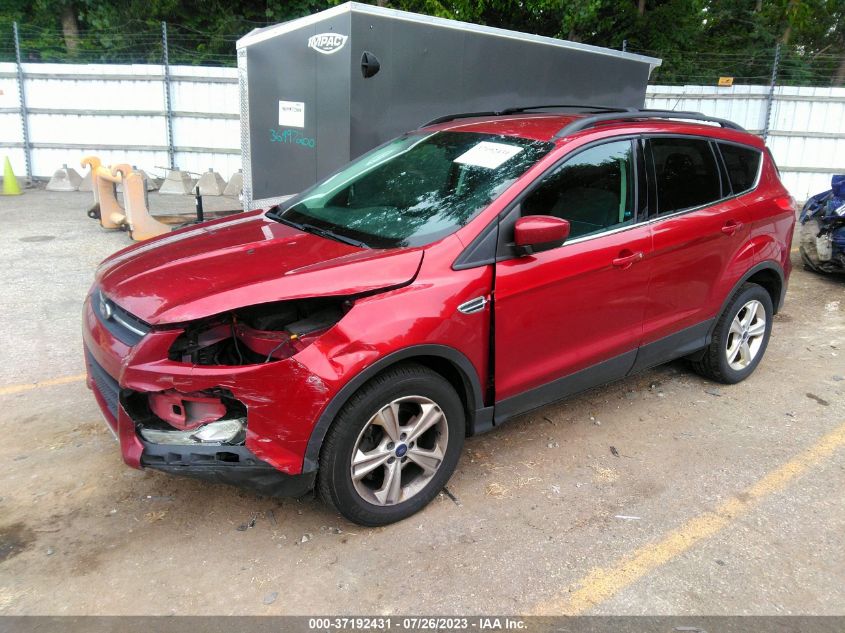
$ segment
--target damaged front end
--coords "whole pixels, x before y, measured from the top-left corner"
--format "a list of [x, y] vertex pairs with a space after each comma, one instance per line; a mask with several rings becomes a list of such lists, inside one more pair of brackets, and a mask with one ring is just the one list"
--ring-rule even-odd
[[806, 267], [817, 272], [836, 273], [845, 273], [845, 175], [834, 175], [831, 181], [831, 189], [809, 199], [803, 208], [799, 218], [800, 227], [799, 244], [801, 257]]
[[171, 360], [199, 365], [223, 365], [234, 366], [266, 363], [290, 357], [306, 348], [342, 318], [352, 305], [352, 301], [344, 298], [319, 298], [294, 301], [280, 302], [249, 307], [190, 325], [174, 344], [168, 353]]
[[124, 390], [121, 400], [122, 406], [133, 422], [143, 449], [140, 459], [141, 466], [176, 475], [246, 487], [271, 496], [298, 496], [308, 491], [313, 485], [313, 478], [288, 476], [260, 458], [246, 446], [247, 407], [223, 389], [194, 393], [182, 393], [172, 390], [147, 394], [142, 392]]
[[277, 302], [243, 308], [196, 321], [185, 326], [153, 329], [130, 347], [120, 369], [103, 367], [91, 351], [103, 352], [103, 336], [115, 332], [105, 326], [106, 317], [97, 308], [108, 301], [96, 290], [87, 304], [86, 344], [91, 380], [110, 425], [117, 434], [127, 463], [185, 476], [249, 487], [271, 496], [298, 496], [313, 488], [314, 473], [302, 474], [302, 458], [314, 420], [329, 396], [321, 380], [296, 357], [332, 328], [354, 304], [348, 297], [319, 298]]
[[354, 337], [337, 323], [360, 298], [407, 284], [415, 277], [423, 259], [422, 249], [366, 249], [316, 235], [268, 218], [261, 210], [189, 228], [131, 247], [109, 257], [97, 270], [95, 286], [86, 298], [82, 325], [89, 384], [109, 425], [119, 439], [123, 460], [133, 468], [147, 468], [261, 488], [263, 481], [286, 476], [291, 482], [264, 486], [268, 493], [291, 495], [290, 487], [307, 488], [317, 465], [305, 456], [316, 424], [346, 377], [346, 366], [375, 351], [365, 350], [346, 351]]
[[138, 392], [130, 393], [123, 398], [123, 406], [136, 422], [140, 436], [147, 442], [172, 446], [211, 445], [243, 445], [245, 440], [247, 419], [247, 408], [229, 393], [222, 390], [192, 393], [181, 393], [175, 390], [145, 394]]

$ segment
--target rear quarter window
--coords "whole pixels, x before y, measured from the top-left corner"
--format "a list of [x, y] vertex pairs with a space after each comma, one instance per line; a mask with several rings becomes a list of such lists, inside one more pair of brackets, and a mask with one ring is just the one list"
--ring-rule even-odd
[[715, 156], [708, 141], [699, 139], [670, 137], [664, 138], [656, 137], [649, 140], [655, 171], [657, 190], [658, 215], [663, 215], [716, 202], [722, 197], [720, 175]]
[[754, 187], [759, 169], [762, 153], [758, 150], [748, 147], [726, 143], [718, 143], [719, 148], [727, 171], [729, 181], [734, 194], [739, 194], [749, 191]]

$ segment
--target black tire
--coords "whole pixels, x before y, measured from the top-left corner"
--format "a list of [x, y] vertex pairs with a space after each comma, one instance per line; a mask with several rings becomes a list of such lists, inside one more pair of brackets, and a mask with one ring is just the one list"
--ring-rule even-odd
[[[718, 320], [713, 333], [711, 342], [700, 360], [692, 362], [693, 369], [701, 375], [712, 380], [726, 384], [734, 384], [746, 379], [757, 367], [764, 355], [770, 338], [773, 316], [773, 304], [769, 293], [761, 286], [751, 283], [746, 283], [736, 292]], [[759, 301], [764, 308], [766, 321], [765, 329], [759, 349], [751, 362], [740, 371], [730, 366], [727, 355], [727, 345], [731, 325], [738, 312], [751, 300]]]
[[[425, 507], [445, 485], [454, 471], [462, 450], [465, 434], [465, 414], [461, 400], [449, 382], [432, 370], [414, 363], [403, 363], [373, 378], [354, 394], [344, 406], [328, 431], [321, 450], [317, 482], [317, 489], [323, 500], [352, 522], [366, 526], [381, 526], [405, 519]], [[356, 490], [350, 469], [356, 442], [373, 415], [388, 403], [405, 396], [419, 396], [429, 399], [438, 405], [445, 416], [448, 430], [448, 439], [442, 461], [430, 481], [410, 498], [393, 505], [377, 505], [366, 500]]]

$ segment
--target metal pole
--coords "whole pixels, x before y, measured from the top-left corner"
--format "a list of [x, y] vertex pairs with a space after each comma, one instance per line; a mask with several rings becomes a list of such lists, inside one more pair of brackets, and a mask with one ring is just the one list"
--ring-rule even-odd
[[162, 42], [164, 73], [165, 103], [165, 108], [167, 139], [169, 162], [170, 169], [175, 169], [175, 155], [173, 139], [173, 119], [171, 95], [169, 58], [167, 28], [166, 21], [161, 21], [162, 37]]
[[31, 148], [28, 125], [28, 115], [24, 82], [24, 75], [22, 66], [20, 41], [18, 23], [14, 20], [13, 25], [14, 40], [16, 59], [16, 67], [19, 97], [19, 104], [22, 127], [26, 176], [28, 182], [32, 182]]
[[627, 52], [627, 46], [628, 42], [627, 39], [623, 39], [622, 48], [622, 52]]
[[195, 190], [195, 205], [197, 222], [200, 223], [204, 221], [204, 213], [202, 196], [200, 191], [200, 187], [198, 185]]
[[778, 75], [780, 61], [781, 47], [781, 43], [777, 43], [775, 50], [770, 87], [767, 98], [766, 111], [766, 115], [764, 129], [762, 134], [764, 141], [767, 140], [770, 128], [772, 109], [773, 109], [774, 93]]

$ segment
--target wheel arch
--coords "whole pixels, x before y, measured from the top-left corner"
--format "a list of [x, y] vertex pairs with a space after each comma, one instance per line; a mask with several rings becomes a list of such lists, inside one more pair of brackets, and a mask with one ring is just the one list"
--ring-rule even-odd
[[492, 420], [492, 407], [485, 409], [480, 379], [474, 366], [464, 354], [453, 348], [445, 345], [427, 344], [402, 349], [391, 353], [370, 365], [347, 382], [331, 400], [321, 413], [312, 431], [306, 448], [302, 469], [302, 473], [315, 472], [318, 468], [319, 456], [325, 436], [344, 404], [362, 387], [371, 379], [398, 364], [404, 362], [416, 362], [438, 373], [454, 387], [465, 408], [467, 429], [468, 434], [473, 434], [479, 419], [488, 415]]
[[750, 275], [745, 279], [743, 283], [754, 283], [763, 287], [768, 293], [772, 299], [773, 313], [777, 314], [781, 306], [785, 292], [785, 286], [783, 273], [779, 265], [774, 265], [764, 267]]
[[772, 299], [773, 311], [776, 315], [782, 305], [786, 290], [786, 281], [783, 269], [779, 263], [769, 260], [757, 264], [748, 270], [734, 285], [724, 300], [710, 332], [711, 337], [719, 317], [724, 313], [730, 301], [743, 284], [751, 282], [759, 285], [767, 291]]

